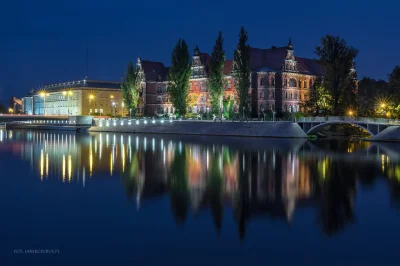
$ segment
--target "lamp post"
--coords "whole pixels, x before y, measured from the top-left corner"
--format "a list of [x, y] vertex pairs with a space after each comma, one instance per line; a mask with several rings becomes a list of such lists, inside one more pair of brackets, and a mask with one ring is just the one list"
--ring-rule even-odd
[[206, 107], [207, 117], [207, 121], [209, 118], [209, 107]]
[[89, 97], [89, 107], [90, 111], [89, 109], [89, 116], [91, 113], [91, 103], [94, 99], [96, 97], [92, 94], [90, 94]]
[[245, 117], [245, 107], [243, 105], [243, 120]]
[[112, 105], [114, 109], [113, 112], [114, 110], [114, 119], [116, 116], [116, 104], [113, 100]]
[[73, 93], [72, 91], [63, 91], [63, 95], [66, 96], [67, 96], [67, 110], [68, 116], [70, 115], [69, 106], [69, 97], [74, 94]]
[[131, 117], [132, 119], [131, 114], [132, 109], [130, 107], [129, 112], [129, 116], [131, 120]]
[[43, 113], [43, 115], [46, 115], [45, 104], [46, 97], [49, 96], [49, 93], [43, 92], [41, 92], [40, 95], [43, 99], [43, 110], [44, 108]]

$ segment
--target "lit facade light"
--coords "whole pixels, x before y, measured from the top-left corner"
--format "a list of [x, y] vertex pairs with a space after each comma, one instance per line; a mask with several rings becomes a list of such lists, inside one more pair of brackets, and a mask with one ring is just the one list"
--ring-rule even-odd
[[153, 125], [155, 122], [154, 118], [152, 121]]
[[144, 120], [144, 124], [147, 124], [147, 120]]
[[139, 120], [136, 120], [136, 124], [138, 125], [140, 123]]

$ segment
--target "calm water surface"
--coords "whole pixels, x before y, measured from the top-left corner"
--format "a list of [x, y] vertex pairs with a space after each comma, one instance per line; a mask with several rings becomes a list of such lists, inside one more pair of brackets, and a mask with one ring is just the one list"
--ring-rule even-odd
[[[400, 146], [395, 144], [378, 144], [323, 141], [312, 142], [304, 140], [230, 138], [119, 134], [110, 133], [76, 134], [62, 132], [4, 131], [0, 131], [0, 265], [262, 265], [399, 265], [400, 217]], [[28, 250], [54, 250], [57, 254], [24, 254]]]

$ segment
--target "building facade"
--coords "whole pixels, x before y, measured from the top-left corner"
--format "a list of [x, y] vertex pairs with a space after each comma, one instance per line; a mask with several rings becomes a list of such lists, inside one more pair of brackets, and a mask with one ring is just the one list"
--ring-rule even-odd
[[[249, 90], [251, 101], [252, 115], [257, 116], [266, 111], [281, 112], [298, 112], [303, 111], [302, 102], [309, 98], [309, 90], [317, 77], [322, 76], [323, 72], [320, 64], [315, 60], [295, 56], [292, 42], [290, 40], [287, 46], [262, 49], [250, 47], [251, 86]], [[137, 65], [142, 72], [143, 80], [143, 103], [141, 107], [146, 115], [173, 114], [174, 110], [168, 92], [168, 69], [162, 62], [142, 61], [139, 57]], [[210, 58], [209, 54], [203, 53], [196, 47], [193, 54], [191, 65], [192, 75], [190, 80], [188, 110], [188, 114], [207, 114], [210, 110], [210, 91], [208, 77]], [[232, 73], [234, 62], [226, 59], [223, 71], [226, 81], [224, 100], [232, 100], [233, 110], [238, 113], [238, 106], [236, 84]]]
[[121, 83], [117, 82], [96, 81], [88, 80], [82, 80], [48, 85], [38, 91], [34, 91], [22, 99], [23, 109], [23, 113], [34, 115], [106, 115], [110, 116], [125, 115], [129, 115], [129, 110], [124, 106], [121, 89], [120, 90]]
[[302, 103], [309, 98], [309, 90], [317, 77], [322, 76], [323, 72], [321, 65], [315, 60], [295, 56], [292, 43], [290, 40], [288, 45], [283, 47], [276, 47], [274, 46], [269, 49], [250, 48], [250, 66], [252, 73], [252, 83], [251, 81], [253, 115], [257, 115], [263, 111], [286, 112], [296, 112], [303, 111]]

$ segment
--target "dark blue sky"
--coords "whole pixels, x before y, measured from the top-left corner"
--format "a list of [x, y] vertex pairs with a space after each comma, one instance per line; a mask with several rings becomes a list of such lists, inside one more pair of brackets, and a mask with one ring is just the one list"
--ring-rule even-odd
[[249, 34], [249, 42], [252, 47], [266, 48], [272, 45], [282, 46], [287, 44], [290, 36], [293, 41], [296, 56], [314, 57], [313, 51], [322, 36], [328, 33], [341, 36], [360, 51], [357, 61], [357, 70], [360, 78], [364, 76], [387, 79], [387, 75], [395, 65], [400, 64], [400, 20], [398, 14], [400, 4], [392, 0], [370, 1], [340, 0], [330, 1], [312, 0], [297, 1], [293, 0], [277, 1], [233, 1], [209, 0], [195, 1], [133, 0], [127, 1], [73, 0], [64, 1], [50, 0], [24, 0], [3, 2], [0, 12], [0, 99], [13, 95], [22, 96], [30, 90], [54, 82], [82, 79], [85, 75], [86, 42], [89, 47], [89, 79], [120, 80], [128, 62], [140, 56], [144, 59], [161, 61], [168, 65], [170, 61], [170, 54], [178, 38], [183, 38], [188, 42], [191, 52], [197, 43], [201, 51], [210, 53], [219, 29], [223, 32], [227, 57], [231, 59], [241, 25], [245, 26]]

